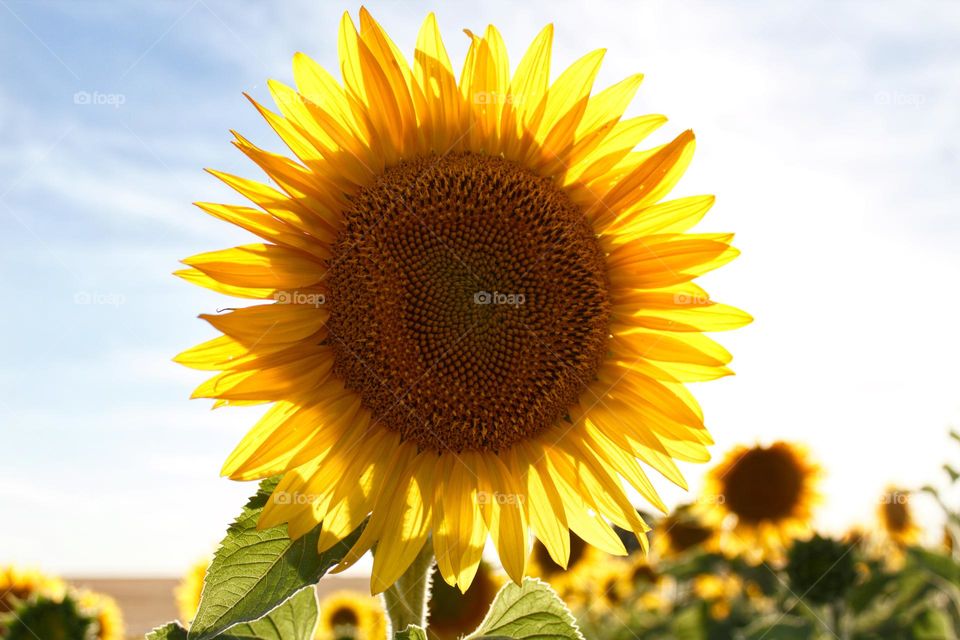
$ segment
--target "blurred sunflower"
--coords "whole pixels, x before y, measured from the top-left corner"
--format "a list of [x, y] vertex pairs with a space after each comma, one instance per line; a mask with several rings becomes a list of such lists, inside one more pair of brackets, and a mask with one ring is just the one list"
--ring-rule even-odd
[[198, 611], [207, 570], [210, 564], [210, 558], [204, 558], [194, 563], [183, 576], [180, 582], [174, 589], [174, 594], [181, 622], [187, 626], [192, 622]]
[[915, 520], [910, 506], [911, 492], [895, 487], [888, 487], [881, 499], [877, 509], [877, 516], [883, 536], [895, 545], [901, 547], [911, 546], [920, 541], [921, 529]]
[[717, 620], [726, 619], [730, 614], [733, 602], [744, 593], [743, 579], [734, 574], [703, 574], [694, 578], [692, 585], [693, 593], [699, 598], [708, 603], [711, 617]]
[[427, 632], [430, 638], [438, 640], [453, 640], [466, 636], [480, 625], [495, 596], [505, 581], [502, 575], [493, 572], [489, 564], [483, 561], [479, 565], [475, 578], [465, 593], [461, 593], [458, 589], [445, 583], [436, 568], [434, 568], [433, 585], [428, 606], [428, 623]]
[[387, 624], [384, 610], [379, 600], [363, 593], [345, 590], [330, 593], [320, 602], [318, 627], [314, 636], [316, 640], [385, 640], [387, 632]]
[[33, 597], [41, 597], [56, 601], [62, 600], [66, 591], [66, 583], [58, 577], [45, 574], [35, 569], [29, 569], [12, 566], [0, 567], [0, 613], [5, 613], [14, 609], [18, 602], [28, 600]]
[[691, 505], [681, 505], [659, 521], [653, 535], [652, 544], [659, 557], [674, 557], [692, 549], [703, 547], [713, 540], [716, 532], [713, 528], [704, 524]]
[[82, 614], [95, 620], [96, 632], [94, 636], [97, 640], [125, 640], [125, 628], [121, 610], [117, 603], [111, 596], [87, 590], [81, 590], [76, 595], [77, 605]]
[[285, 523], [295, 539], [322, 523], [318, 549], [327, 550], [370, 518], [340, 570], [376, 545], [370, 589], [377, 594], [394, 583], [430, 539], [443, 580], [465, 591], [473, 579], [488, 534], [512, 580], [523, 578], [531, 528], [559, 566], [568, 564], [570, 531], [610, 554], [626, 553], [609, 522], [631, 531], [644, 545], [647, 526], [632, 507], [623, 480], [660, 510], [665, 508], [639, 461], [686, 487], [675, 460], [706, 462], [710, 440], [698, 405], [682, 383], [728, 376], [729, 353], [702, 333], [745, 326], [749, 315], [711, 300], [691, 280], [736, 258], [729, 233], [685, 234], [714, 204], [712, 195], [659, 202], [682, 176], [694, 152], [694, 135], [687, 130], [667, 144], [636, 152], [635, 146], [666, 121], [662, 115], [622, 117], [643, 76], [634, 75], [590, 97], [604, 50], [588, 53], [550, 82], [552, 26], [539, 33], [511, 76], [504, 41], [492, 25], [481, 36], [468, 31], [469, 51], [458, 83], [431, 13], [420, 31], [412, 66], [364, 8], [358, 31], [348, 14], [339, 25], [339, 48], [343, 85], [302, 53], [293, 58], [297, 90], [272, 81], [268, 84], [280, 114], [253, 103], [299, 160], [267, 152], [238, 134], [234, 143], [280, 188], [218, 172], [211, 172], [260, 208], [198, 202], [202, 210], [259, 235], [266, 242], [193, 256], [178, 276], [226, 295], [271, 302], [202, 317], [224, 334], [178, 356], [183, 365], [220, 372], [193, 394], [224, 404], [275, 403], [226, 461], [222, 473], [240, 481], [284, 474], [276, 492], [305, 498], [269, 502], [259, 523], [263, 528]]
[[810, 460], [807, 450], [800, 445], [777, 441], [772, 446], [736, 447], [707, 474], [703, 498], [696, 507], [708, 525], [718, 530], [720, 549], [731, 555], [743, 555], [750, 561], [783, 559], [786, 548], [792, 540], [808, 536], [811, 532], [812, 508], [821, 500], [817, 488], [822, 474], [820, 467]]

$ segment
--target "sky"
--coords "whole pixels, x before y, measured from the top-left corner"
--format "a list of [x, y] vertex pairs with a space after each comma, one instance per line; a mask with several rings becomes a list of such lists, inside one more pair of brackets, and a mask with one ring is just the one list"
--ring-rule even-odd
[[[561, 69], [590, 49], [608, 48], [598, 88], [640, 71], [646, 79], [628, 114], [663, 113], [671, 118], [654, 143], [692, 127], [699, 137], [696, 158], [673, 195], [717, 194], [717, 203], [698, 231], [735, 231], [742, 258], [702, 280], [715, 299], [747, 309], [757, 320], [746, 329], [718, 337], [735, 355], [736, 376], [694, 387], [716, 440], [716, 457], [737, 443], [803, 441], [827, 471], [818, 523], [830, 531], [869, 521], [887, 483], [915, 486], [938, 481], [940, 463], [960, 457], [945, 434], [960, 419], [960, 342], [957, 338], [960, 228], [960, 4], [944, 2], [524, 2], [370, 2], [369, 9], [409, 56], [425, 13], [435, 10], [456, 69], [468, 46], [461, 29], [498, 25], [515, 62], [545, 22], [555, 23], [554, 69]], [[261, 174], [229, 144], [231, 128], [273, 151], [282, 147], [241, 93], [269, 102], [267, 78], [292, 83], [291, 57], [299, 50], [335, 70], [337, 21], [359, 4], [332, 2], [259, 3], [193, 0], [140, 3], [0, 0], [0, 292], [6, 303], [0, 326], [0, 561], [17, 562], [71, 575], [174, 575], [211, 550], [254, 486], [217, 477], [222, 461], [263, 409], [220, 409], [188, 396], [204, 376], [171, 362], [173, 355], [215, 334], [196, 314], [227, 306], [228, 300], [170, 276], [184, 257], [253, 240], [191, 206], [191, 201], [240, 201], [201, 169], [210, 167], [254, 178]], [[669, 504], [692, 499], [706, 466], [685, 465], [693, 494], [658, 483]], [[916, 508], [933, 524], [934, 511], [919, 499]]]

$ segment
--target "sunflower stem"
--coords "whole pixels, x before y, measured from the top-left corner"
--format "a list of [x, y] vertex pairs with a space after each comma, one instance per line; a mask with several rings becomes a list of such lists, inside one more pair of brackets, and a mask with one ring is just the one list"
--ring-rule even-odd
[[386, 611], [390, 621], [390, 637], [412, 625], [426, 628], [427, 607], [431, 586], [431, 575], [435, 559], [431, 542], [429, 539], [408, 568], [393, 585], [383, 592]]

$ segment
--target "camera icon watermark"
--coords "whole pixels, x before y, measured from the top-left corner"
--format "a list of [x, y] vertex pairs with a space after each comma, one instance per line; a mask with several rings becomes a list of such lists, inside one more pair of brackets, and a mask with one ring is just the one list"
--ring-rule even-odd
[[896, 91], [879, 91], [874, 96], [874, 102], [879, 105], [900, 106], [907, 106], [917, 108], [926, 103], [926, 95], [918, 93], [907, 93]]
[[320, 495], [308, 494], [298, 492], [276, 491], [272, 494], [271, 499], [275, 504], [282, 505], [305, 505], [312, 504], [320, 499]]
[[880, 498], [880, 504], [885, 505], [905, 505], [909, 503], [911, 499], [910, 493], [905, 491], [892, 491], [882, 495]]
[[523, 505], [525, 502], [525, 496], [521, 494], [494, 492], [478, 491], [476, 495], [476, 503], [480, 505], [494, 504], [503, 505]]
[[80, 305], [99, 306], [111, 306], [118, 307], [124, 304], [127, 299], [121, 294], [115, 293], [79, 291], [74, 294], [73, 298], [74, 304]]
[[73, 104], [78, 105], [85, 106], [89, 105], [94, 106], [111, 106], [117, 109], [127, 102], [125, 94], [119, 93], [104, 93], [97, 91], [88, 91], [82, 90], [73, 94]]
[[711, 304], [711, 301], [708, 296], [700, 294], [694, 294], [678, 292], [673, 295], [673, 300], [675, 304], [682, 305], [692, 305], [703, 306]]
[[276, 291], [273, 296], [278, 304], [285, 304], [308, 305], [318, 307], [326, 303], [324, 294], [311, 292], [289, 291]]
[[474, 303], [480, 305], [502, 305], [518, 307], [526, 303], [525, 294], [519, 293], [508, 293], [480, 291], [474, 294], [473, 299]]
[[472, 99], [474, 104], [489, 104], [494, 105], [515, 104], [519, 104], [523, 102], [522, 97], [518, 94], [482, 91], [473, 93]]

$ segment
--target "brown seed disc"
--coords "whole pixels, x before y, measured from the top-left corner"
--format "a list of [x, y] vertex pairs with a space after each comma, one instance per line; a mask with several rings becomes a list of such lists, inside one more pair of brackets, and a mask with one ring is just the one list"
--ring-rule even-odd
[[723, 478], [726, 507], [743, 521], [756, 523], [765, 520], [776, 520], [790, 516], [799, 503], [803, 486], [803, 472], [791, 451], [774, 446], [769, 448], [755, 448], [748, 451], [736, 462]]
[[423, 447], [441, 451], [497, 451], [542, 432], [562, 418], [597, 372], [607, 348], [610, 303], [604, 254], [592, 229], [579, 207], [552, 181], [502, 158], [468, 152], [408, 160], [390, 169], [354, 196], [330, 259], [328, 276], [329, 342], [335, 353], [333, 372], [359, 393], [376, 420]]

